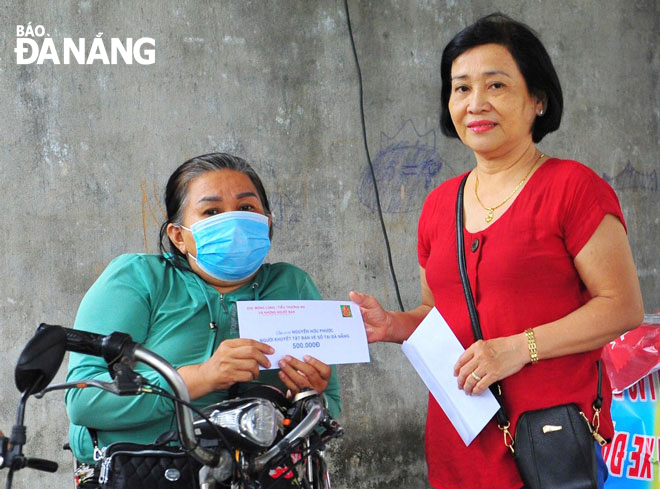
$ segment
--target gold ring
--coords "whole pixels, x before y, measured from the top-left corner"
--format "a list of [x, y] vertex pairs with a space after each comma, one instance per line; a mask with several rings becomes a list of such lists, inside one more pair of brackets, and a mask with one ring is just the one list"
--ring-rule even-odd
[[476, 374], [474, 370], [470, 375], [471, 375], [471, 377], [475, 379], [478, 383], [481, 379], [481, 377]]

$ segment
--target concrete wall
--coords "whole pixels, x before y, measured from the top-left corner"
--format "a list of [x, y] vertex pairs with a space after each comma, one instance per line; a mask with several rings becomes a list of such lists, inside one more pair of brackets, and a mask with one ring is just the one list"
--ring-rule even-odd
[[[270, 261], [287, 260], [309, 271], [327, 299], [345, 299], [350, 288], [370, 292], [392, 309], [396, 306], [361, 136], [356, 73], [342, 0], [199, 1], [5, 0], [0, 9], [0, 135], [2, 139], [0, 219], [4, 245], [0, 260], [0, 355], [0, 425], [6, 432], [14, 422], [18, 394], [13, 384], [13, 367], [22, 348], [40, 321], [71, 326], [81, 297], [109, 261], [122, 252], [156, 252], [162, 188], [172, 169], [189, 157], [214, 150], [233, 152], [252, 161], [265, 181], [275, 208], [275, 239]], [[499, 8], [536, 28], [552, 56], [564, 88], [566, 110], [562, 128], [539, 145], [546, 154], [581, 160], [612, 180], [623, 207], [648, 311], [660, 310], [658, 162], [660, 4], [654, 0], [502, 1], [407, 0], [349, 1], [349, 7], [363, 74], [367, 130], [404, 305], [412, 308], [420, 300], [415, 244], [417, 218], [425, 195], [440, 182], [474, 166], [473, 158], [458, 141], [445, 139], [438, 130], [439, 59], [442, 48], [455, 32], [482, 15]], [[427, 488], [423, 450], [426, 390], [396, 345], [374, 345], [371, 365], [340, 366], [346, 435], [331, 451], [335, 485], [341, 489]], [[103, 40], [152, 37], [156, 42], [156, 63], [149, 65], [16, 64], [16, 25], [42, 25], [61, 51], [63, 37], [86, 38], [89, 45], [101, 31]], [[63, 467], [55, 476], [22, 470], [15, 478], [15, 488], [69, 487], [69, 458], [60, 449], [68, 430], [61, 394], [28, 404], [29, 455], [57, 459]]]

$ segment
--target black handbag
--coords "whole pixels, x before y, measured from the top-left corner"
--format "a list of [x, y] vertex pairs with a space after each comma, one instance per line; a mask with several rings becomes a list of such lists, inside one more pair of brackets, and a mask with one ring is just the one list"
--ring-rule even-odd
[[515, 431], [515, 448], [514, 457], [527, 489], [544, 488], [586, 489], [597, 488], [597, 465], [594, 442], [591, 435], [588, 421], [574, 404], [566, 404], [543, 409], [524, 412], [519, 419]]
[[99, 486], [103, 489], [191, 489], [198, 486], [196, 482], [197, 476], [191, 458], [179, 448], [135, 444], [129, 443], [115, 443], [108, 446], [100, 463]]
[[[495, 383], [489, 386], [500, 406], [496, 416], [497, 424], [504, 434], [505, 445], [509, 448], [513, 455], [526, 489], [597, 489], [597, 464], [594, 439], [603, 446], [606, 442], [598, 433], [599, 415], [602, 404], [601, 390], [602, 370], [598, 361], [598, 383], [597, 396], [593, 406], [595, 412], [593, 425], [575, 404], [565, 404], [542, 409], [524, 412], [518, 420], [514, 439], [509, 432], [510, 423], [504, 409], [500, 383]], [[460, 184], [456, 207], [457, 256], [463, 289], [467, 304], [475, 340], [483, 338], [466, 268], [463, 229], [463, 198], [467, 175]]]
[[125, 442], [117, 442], [99, 450], [95, 431], [90, 429], [98, 460], [98, 488], [103, 489], [190, 489], [198, 487], [198, 474], [201, 464], [193, 459], [179, 447], [173, 447], [157, 441], [156, 444], [148, 445]]

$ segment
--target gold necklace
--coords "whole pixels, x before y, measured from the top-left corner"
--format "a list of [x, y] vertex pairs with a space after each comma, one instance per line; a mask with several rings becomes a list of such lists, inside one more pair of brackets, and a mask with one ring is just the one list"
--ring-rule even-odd
[[530, 175], [533, 170], [538, 162], [545, 155], [541, 151], [539, 155], [536, 159], [528, 172], [524, 177], [512, 191], [503, 201], [496, 205], [491, 207], [486, 207], [481, 201], [477, 193], [479, 181], [477, 172], [475, 170], [475, 196], [478, 202], [485, 211], [489, 212], [485, 218], [486, 223], [490, 223], [494, 218], [493, 213], [497, 209], [506, 203], [519, 189], [525, 182]]

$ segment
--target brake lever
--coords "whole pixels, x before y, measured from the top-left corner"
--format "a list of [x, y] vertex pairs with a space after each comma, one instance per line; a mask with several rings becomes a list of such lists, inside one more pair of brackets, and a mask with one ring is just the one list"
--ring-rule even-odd
[[100, 389], [120, 396], [125, 395], [130, 395], [141, 394], [143, 385], [142, 377], [135, 373], [136, 378], [134, 383], [129, 383], [120, 380], [120, 376], [117, 376], [113, 382], [98, 381], [91, 379], [55, 384], [50, 385], [41, 391], [33, 395], [40, 400], [46, 393], [58, 390], [69, 389], [82, 389], [92, 387]]

